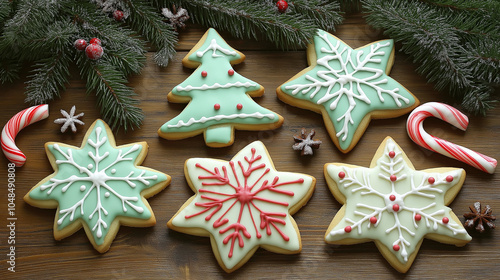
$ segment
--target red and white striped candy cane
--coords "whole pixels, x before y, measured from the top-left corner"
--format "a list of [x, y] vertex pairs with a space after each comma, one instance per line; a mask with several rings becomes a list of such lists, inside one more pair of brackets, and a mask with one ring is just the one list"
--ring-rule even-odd
[[44, 104], [31, 107], [19, 112], [10, 119], [4, 127], [1, 134], [1, 147], [3, 152], [9, 161], [13, 163], [18, 167], [23, 166], [26, 160], [26, 157], [16, 145], [15, 143], [15, 139], [20, 130], [33, 123], [44, 119], [48, 117], [49, 113], [47, 104]]
[[464, 131], [466, 130], [469, 122], [467, 116], [462, 113], [453, 107], [442, 103], [434, 102], [430, 102], [419, 106], [410, 114], [407, 123], [407, 131], [410, 138], [416, 143], [423, 147], [446, 156], [459, 160], [483, 171], [492, 174], [495, 170], [497, 164], [497, 160], [459, 145], [450, 142], [433, 136], [427, 133], [423, 128], [423, 121], [428, 117], [433, 116], [442, 120]]

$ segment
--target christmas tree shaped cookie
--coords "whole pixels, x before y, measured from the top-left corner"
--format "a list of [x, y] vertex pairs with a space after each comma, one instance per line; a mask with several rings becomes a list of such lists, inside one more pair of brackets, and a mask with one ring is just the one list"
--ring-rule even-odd
[[95, 249], [102, 253], [108, 250], [118, 230], [121, 225], [140, 227], [153, 226], [156, 222], [155, 217], [146, 199], [156, 194], [165, 188], [170, 183], [170, 176], [149, 168], [139, 166], [146, 156], [148, 148], [146, 142], [134, 143], [117, 147], [112, 133], [107, 124], [99, 119], [92, 124], [87, 133], [80, 148], [60, 143], [50, 142], [45, 145], [47, 155], [55, 172], [38, 183], [24, 198], [27, 203], [40, 208], [57, 208], [54, 226], [54, 236], [57, 241], [71, 235], [83, 226], [88, 237]]
[[413, 262], [425, 237], [443, 243], [462, 246], [472, 240], [458, 218], [447, 205], [451, 203], [460, 190], [465, 179], [465, 170], [457, 168], [438, 168], [416, 171], [408, 158], [392, 138], [387, 137], [380, 146], [375, 155], [369, 168], [337, 163], [326, 164], [324, 170], [327, 183], [335, 198], [343, 205], [334, 218], [325, 235], [325, 242], [335, 244], [353, 244], [374, 241], [378, 249], [393, 267], [401, 272], [406, 272]]
[[210, 236], [213, 251], [221, 267], [228, 272], [232, 272], [246, 263], [259, 247], [278, 253], [289, 254], [301, 252], [301, 242], [299, 230], [291, 215], [297, 211], [308, 201], [312, 194], [315, 186], [315, 178], [305, 174], [277, 171], [265, 147], [262, 142], [257, 141], [250, 144], [243, 149], [229, 162], [210, 158], [192, 158], [186, 161], [184, 169], [187, 181], [192, 189], [196, 194], [188, 200], [168, 223], [169, 228], [190, 234], [202, 236]]
[[188, 103], [185, 109], [177, 116], [163, 125], [158, 131], [159, 136], [168, 139], [182, 139], [203, 133], [207, 145], [213, 147], [222, 147], [231, 145], [234, 140], [234, 129], [249, 130], [260, 130], [273, 129], [282, 125], [283, 118], [279, 115], [258, 105], [251, 97], [263, 96], [264, 88], [260, 85], [236, 73], [231, 65], [238, 64], [244, 60], [245, 56], [228, 45], [214, 29], [209, 29], [195, 46], [186, 56], [183, 60], [183, 66], [197, 69], [184, 82], [178, 85], [166, 96], [170, 102]]
[[418, 100], [406, 89], [388, 75], [393, 64], [394, 56], [393, 40], [378, 41], [354, 50], [336, 37], [319, 29], [307, 51], [309, 67], [305, 69], [277, 88], [278, 97], [283, 101], [292, 105], [314, 111], [322, 114], [327, 129], [335, 145], [344, 153], [349, 152], [357, 143], [367, 127], [371, 119], [396, 117], [409, 112], [419, 104]]

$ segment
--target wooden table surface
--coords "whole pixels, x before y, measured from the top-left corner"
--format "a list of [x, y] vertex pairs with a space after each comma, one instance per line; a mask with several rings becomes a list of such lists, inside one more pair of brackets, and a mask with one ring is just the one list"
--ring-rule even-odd
[[[130, 84], [136, 90], [146, 117], [142, 127], [126, 134], [121, 131], [115, 134], [118, 145], [147, 140], [150, 151], [143, 165], [170, 174], [172, 183], [163, 191], [148, 200], [157, 218], [157, 226], [146, 228], [133, 228], [122, 226], [108, 252], [102, 255], [93, 249], [83, 229], [61, 241], [55, 241], [53, 235], [54, 209], [39, 209], [26, 204], [21, 198], [37, 183], [53, 171], [44, 152], [44, 142], [55, 141], [79, 146], [87, 129], [99, 115], [93, 94], [87, 95], [85, 85], [75, 68], [66, 91], [61, 93], [61, 98], [50, 103], [50, 115], [48, 119], [29, 126], [18, 135], [16, 143], [29, 158], [24, 166], [16, 169], [16, 214], [15, 244], [16, 261], [15, 274], [7, 270], [8, 239], [7, 218], [7, 159], [0, 155], [0, 220], [5, 225], [0, 227], [0, 279], [17, 278], [29, 279], [110, 278], [219, 279], [319, 279], [342, 278], [358, 279], [367, 278], [481, 278], [490, 279], [500, 275], [500, 228], [484, 234], [471, 233], [472, 241], [462, 248], [425, 240], [411, 269], [405, 274], [398, 273], [386, 262], [373, 243], [344, 246], [329, 245], [324, 242], [324, 235], [328, 225], [341, 206], [332, 196], [325, 182], [323, 170], [324, 163], [337, 162], [368, 166], [377, 147], [386, 136], [392, 136], [411, 159], [416, 169], [450, 166], [463, 168], [468, 172], [463, 188], [450, 207], [461, 218], [471, 204], [478, 200], [492, 206], [494, 214], [500, 214], [500, 176], [487, 174], [462, 163], [423, 149], [412, 142], [407, 135], [405, 127], [407, 116], [392, 119], [372, 121], [358, 145], [347, 155], [339, 152], [329, 138], [320, 115], [282, 103], [275, 94], [276, 87], [307, 66], [305, 50], [285, 52], [274, 49], [270, 44], [247, 40], [235, 40], [225, 33], [221, 33], [231, 46], [248, 56], [245, 62], [234, 67], [238, 73], [263, 85], [266, 91], [263, 97], [255, 98], [258, 103], [285, 117], [284, 126], [273, 131], [252, 132], [236, 131], [234, 145], [226, 148], [207, 148], [201, 135], [184, 140], [170, 141], [158, 137], [157, 130], [163, 123], [180, 113], [186, 104], [169, 104], [165, 96], [172, 88], [186, 79], [193, 70], [182, 67], [181, 60], [200, 38], [207, 28], [192, 25], [181, 33], [177, 55], [167, 68], [155, 67], [149, 53], [147, 65], [141, 74], [129, 78]], [[186, 200], [193, 195], [184, 177], [183, 166], [185, 160], [192, 157], [208, 157], [228, 160], [246, 145], [255, 140], [264, 142], [278, 170], [306, 173], [317, 178], [316, 190], [308, 204], [294, 215], [302, 237], [303, 251], [296, 255], [282, 255], [259, 249], [243, 267], [228, 275], [216, 263], [208, 238], [193, 236], [169, 230], [165, 224]], [[499, 159], [500, 106], [489, 112], [489, 117], [471, 117], [469, 130], [463, 132], [437, 119], [428, 119], [425, 124], [426, 130], [432, 134]], [[450, 102], [415, 72], [416, 65], [404, 53], [396, 52], [395, 64], [390, 75], [416, 95], [422, 103], [431, 101]], [[386, 37], [380, 31], [370, 28], [360, 14], [350, 14], [334, 34], [355, 48]], [[0, 124], [5, 124], [9, 118], [28, 106], [24, 102], [24, 85], [22, 81], [13, 84], [1, 85]], [[303, 157], [291, 149], [293, 135], [297, 135], [302, 127], [315, 129], [323, 143], [313, 157]], [[52, 122], [60, 116], [59, 109], [69, 110], [75, 103], [79, 112], [84, 112], [85, 126], [80, 126], [76, 134], [59, 132], [60, 126]]]

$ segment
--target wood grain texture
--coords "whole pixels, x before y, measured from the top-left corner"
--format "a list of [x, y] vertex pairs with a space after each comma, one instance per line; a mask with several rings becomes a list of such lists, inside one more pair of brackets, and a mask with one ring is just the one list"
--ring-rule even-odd
[[[61, 94], [61, 98], [50, 102], [50, 118], [25, 128], [18, 136], [16, 143], [27, 156], [27, 163], [16, 171], [16, 273], [7, 272], [8, 237], [7, 220], [7, 159], [0, 155], [0, 220], [4, 225], [0, 226], [0, 279], [69, 279], [73, 278], [126, 279], [140, 278], [145, 279], [326, 279], [339, 278], [362, 279], [480, 278], [491, 279], [500, 276], [500, 228], [484, 234], [471, 233], [473, 241], [461, 248], [425, 240], [411, 269], [405, 274], [398, 273], [383, 258], [373, 243], [344, 246], [327, 245], [323, 239], [328, 225], [341, 206], [328, 191], [323, 174], [323, 164], [330, 162], [342, 162], [368, 167], [378, 146], [387, 135], [393, 137], [411, 159], [416, 169], [422, 169], [447, 166], [464, 168], [468, 174], [465, 183], [451, 207], [461, 220], [469, 205], [478, 200], [492, 207], [495, 215], [500, 213], [500, 178], [497, 174], [489, 175], [462, 163], [423, 149], [412, 142], [406, 134], [406, 116], [387, 120], [373, 120], [357, 146], [349, 154], [342, 154], [329, 139], [320, 115], [284, 104], [276, 98], [275, 88], [307, 66], [305, 50], [285, 52], [273, 49], [270, 44], [247, 40], [232, 39], [225, 33], [221, 33], [229, 44], [247, 55], [246, 61], [234, 68], [238, 73], [261, 84], [266, 90], [264, 96], [254, 99], [261, 105], [283, 116], [285, 121], [282, 127], [273, 131], [252, 132], [236, 131], [234, 145], [217, 149], [205, 147], [202, 135], [184, 140], [170, 141], [159, 138], [156, 131], [163, 123], [180, 113], [185, 104], [169, 104], [165, 96], [172, 88], [186, 79], [194, 70], [183, 68], [180, 61], [203, 34], [206, 28], [192, 25], [181, 33], [177, 55], [167, 68], [155, 67], [150, 54], [146, 65], [141, 74], [130, 77], [130, 85], [136, 90], [146, 117], [142, 128], [125, 134], [121, 131], [115, 134], [117, 145], [146, 140], [150, 149], [143, 165], [170, 174], [173, 182], [162, 192], [148, 200], [157, 218], [157, 225], [149, 228], [121, 227], [108, 253], [100, 254], [93, 249], [83, 230], [61, 241], [54, 241], [52, 229], [55, 211], [39, 209], [26, 204], [22, 198], [37, 182], [53, 172], [43, 149], [44, 142], [57, 141], [79, 147], [86, 130], [99, 115], [93, 94], [86, 94], [85, 84], [74, 69], [66, 91]], [[277, 169], [309, 174], [317, 178], [316, 189], [308, 205], [294, 215], [302, 236], [303, 251], [296, 255], [281, 255], [259, 249], [249, 262], [235, 272], [227, 274], [218, 265], [213, 255], [208, 238], [192, 236], [169, 230], [165, 224], [186, 200], [193, 195], [184, 178], [183, 165], [185, 160], [192, 157], [208, 157], [230, 160], [242, 147], [255, 140], [261, 140], [267, 147]], [[490, 111], [487, 118], [471, 117], [469, 130], [463, 132], [437, 119], [428, 119], [424, 124], [429, 133], [467, 147], [500, 160], [500, 107]], [[416, 66], [409, 57], [397, 51], [394, 65], [390, 75], [417, 96], [422, 103], [432, 101], [449, 102], [420, 76], [415, 73]], [[371, 29], [360, 14], [347, 15], [345, 21], [334, 34], [354, 48], [385, 38], [380, 31]], [[24, 102], [24, 84], [20, 82], [10, 85], [1, 85], [0, 124], [4, 124], [15, 114], [28, 106]], [[316, 129], [316, 137], [324, 141], [313, 157], [303, 157], [291, 149], [293, 135], [298, 135], [302, 127]], [[80, 126], [77, 133], [60, 134], [60, 126], [52, 122], [60, 116], [59, 109], [69, 110], [75, 103], [79, 112], [85, 112], [85, 126]]]

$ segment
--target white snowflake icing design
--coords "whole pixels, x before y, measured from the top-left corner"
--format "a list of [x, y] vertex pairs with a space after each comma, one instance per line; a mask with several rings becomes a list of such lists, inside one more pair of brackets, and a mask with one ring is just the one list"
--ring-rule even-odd
[[399, 259], [401, 263], [407, 263], [410, 254], [414, 252], [419, 241], [428, 233], [434, 233], [464, 240], [471, 240], [462, 224], [458, 224], [450, 217], [451, 209], [445, 206], [444, 197], [445, 193], [459, 182], [462, 175], [462, 169], [457, 169], [444, 173], [430, 173], [412, 170], [403, 158], [403, 154], [392, 140], [388, 138], [383, 154], [374, 168], [350, 167], [335, 165], [328, 165], [327, 176], [335, 181], [339, 190], [346, 198], [346, 210], [343, 218], [326, 236], [327, 241], [341, 240], [346, 238], [365, 239], [378, 239], [381, 233], [387, 236], [379, 240], [393, 252]]
[[59, 167], [54, 176], [41, 185], [30, 192], [30, 197], [34, 199], [56, 199], [59, 204], [59, 209], [57, 225], [62, 229], [80, 218], [88, 225], [94, 236], [97, 244], [102, 244], [104, 238], [108, 232], [110, 225], [117, 216], [139, 217], [146, 220], [152, 215], [142, 201], [141, 191], [163, 181], [167, 180], [163, 174], [145, 169], [139, 168], [134, 165], [142, 150], [142, 145], [136, 144], [115, 148], [110, 142], [113, 136], [108, 134], [103, 122], [97, 121], [92, 132], [81, 149], [65, 145], [53, 144], [49, 151], [56, 157], [55, 164]]
[[55, 120], [54, 119], [54, 123], [59, 124], [63, 124], [61, 128], [61, 132], [64, 133], [67, 129], [69, 126], [73, 132], [77, 131], [75, 124], [84, 125], [85, 123], [80, 120], [79, 119], [79, 118], [84, 116], [83, 112], [75, 116], [76, 106], [72, 106], [72, 107], [69, 114], [65, 110], [61, 109], [60, 111], [64, 118], [59, 118]]
[[[350, 131], [351, 127], [356, 123], [361, 121], [364, 116], [357, 117], [352, 113], [358, 109], [357, 103], [361, 102], [369, 106], [376, 99], [383, 103], [387, 97], [391, 98], [398, 107], [402, 107], [411, 103], [410, 99], [399, 93], [400, 89], [388, 83], [390, 78], [385, 74], [385, 69], [380, 69], [386, 62], [392, 49], [392, 44], [388, 40], [374, 43], [369, 46], [369, 51], [365, 53], [366, 49], [355, 50], [331, 35], [323, 31], [319, 31], [316, 36], [325, 43], [323, 44], [315, 43], [316, 52], [318, 56], [314, 70], [306, 73], [303, 79], [285, 84], [284, 90], [294, 96], [298, 94], [307, 95], [311, 102], [323, 105], [327, 111], [334, 111], [335, 117], [331, 119], [336, 124], [336, 137], [345, 142], [349, 135], [355, 133]], [[338, 107], [344, 95], [347, 102], [346, 106]]]

